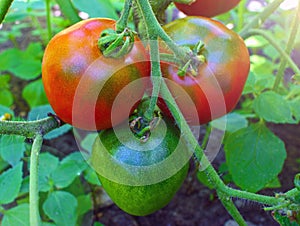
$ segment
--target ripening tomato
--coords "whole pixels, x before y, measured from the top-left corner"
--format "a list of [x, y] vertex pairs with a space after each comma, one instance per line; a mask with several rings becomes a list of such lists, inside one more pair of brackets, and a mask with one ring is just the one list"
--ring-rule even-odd
[[177, 3], [175, 2], [176, 7], [187, 15], [190, 16], [196, 16], [213, 17], [226, 12], [230, 10], [236, 6], [240, 1], [241, 0], [197, 0], [191, 4], [185, 4]]
[[[219, 22], [209, 18], [199, 17], [186, 17], [174, 21], [164, 26], [166, 32], [178, 45], [193, 49], [200, 43], [203, 43], [198, 54], [203, 56], [205, 60], [197, 66], [197, 73], [193, 74], [189, 72], [182, 76], [178, 76], [178, 67], [173, 63], [161, 62], [162, 69], [162, 73], [170, 90], [185, 118], [189, 124], [194, 125], [204, 124], [229, 112], [235, 107], [241, 95], [243, 88], [248, 76], [250, 64], [249, 53], [241, 37], [237, 34]], [[165, 101], [160, 98], [157, 104], [165, 114], [170, 116], [170, 112], [167, 108]], [[193, 114], [192, 108], [195, 108], [197, 115]], [[191, 101], [186, 98], [189, 97]]]
[[124, 101], [118, 101], [117, 106], [118, 112], [114, 112], [114, 123], [117, 124], [129, 117], [121, 110], [128, 105], [135, 105], [134, 101], [139, 97], [143, 96], [146, 85], [140, 78], [149, 76], [150, 68], [150, 64], [148, 55], [142, 43], [136, 36], [131, 52], [120, 58], [105, 58], [99, 49], [97, 43], [102, 31], [106, 29], [115, 29], [115, 21], [110, 19], [100, 18], [94, 18], [82, 21], [62, 31], [53, 37], [47, 46], [44, 55], [42, 65], [42, 79], [49, 102], [58, 117], [65, 122], [71, 124], [75, 127], [87, 130], [99, 130], [112, 127], [112, 108], [115, 99], [120, 91], [133, 81], [137, 81], [136, 88], [131, 90]]
[[91, 160], [91, 164], [96, 171], [102, 186], [107, 193], [117, 206], [131, 215], [142, 216], [150, 214], [160, 209], [168, 204], [180, 187], [186, 177], [189, 166], [189, 160], [192, 154], [188, 149], [183, 141], [181, 132], [172, 121], [165, 120], [160, 122], [151, 132], [149, 139], [145, 142], [141, 142], [128, 128], [128, 123], [121, 124], [114, 128], [101, 131], [94, 142]]

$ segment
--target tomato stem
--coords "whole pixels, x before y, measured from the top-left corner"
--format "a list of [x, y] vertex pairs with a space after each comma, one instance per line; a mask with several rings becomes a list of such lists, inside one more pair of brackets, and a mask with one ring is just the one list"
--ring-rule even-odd
[[151, 97], [149, 107], [145, 113], [144, 116], [148, 121], [152, 120], [156, 106], [160, 90], [162, 78], [162, 76], [160, 64], [159, 45], [157, 40], [153, 41], [150, 41], [150, 49], [151, 69], [151, 79], [153, 88]]
[[281, 55], [289, 65], [296, 74], [300, 74], [300, 70], [293, 60], [291, 58], [287, 52], [281, 48], [281, 47], [273, 37], [266, 32], [260, 29], [251, 29], [246, 33], [244, 33], [244, 38], [250, 37], [250, 36], [254, 35], [258, 35], [262, 37], [268, 41]]
[[122, 32], [126, 29], [128, 24], [128, 20], [131, 8], [132, 8], [132, 0], [126, 0], [124, 4], [124, 7], [121, 14], [119, 19], [116, 23], [116, 31], [121, 33]]
[[46, 0], [46, 19], [47, 23], [48, 39], [48, 43], [52, 37], [52, 32], [51, 17], [51, 11], [50, 4], [50, 0]]
[[190, 55], [192, 51], [184, 48], [182, 48], [175, 43], [168, 35], [163, 29], [156, 18], [154, 13], [148, 0], [136, 0], [136, 5], [144, 20], [144, 22], [147, 27], [147, 32], [149, 35], [150, 41], [156, 39], [156, 37], [160, 37], [168, 46], [174, 53], [177, 57], [181, 59], [185, 62], [189, 60], [190, 59]]
[[[300, 11], [300, 0], [298, 2], [298, 6], [292, 23], [292, 27], [291, 31], [287, 44], [285, 51], [286, 54], [290, 55], [291, 51], [292, 51], [297, 34], [299, 25]], [[277, 74], [273, 87], [274, 92], [275, 91], [278, 91], [279, 86], [282, 80], [283, 80], [285, 69], [286, 69], [287, 59], [292, 61], [293, 60], [289, 57], [290, 58], [285, 58], [281, 61]], [[299, 70], [293, 71], [298, 74], [300, 73], [300, 71], [296, 65], [295, 69], [296, 68]]]
[[261, 13], [257, 14], [257, 16], [253, 19], [252, 19], [250, 23], [246, 24], [246, 25], [239, 33], [241, 37], [245, 37], [244, 36], [250, 29], [259, 27], [273, 12], [277, 9], [284, 0], [275, 0], [269, 4]]
[[42, 134], [38, 134], [34, 139], [34, 141], [32, 147], [30, 161], [30, 177], [29, 188], [30, 192], [29, 199], [29, 204], [30, 212], [29, 210], [30, 216], [30, 225], [40, 225], [39, 203], [39, 199], [38, 178], [38, 167], [39, 153], [41, 149], [43, 140]]
[[60, 126], [56, 119], [53, 117], [49, 117], [44, 119], [33, 121], [0, 121], [0, 134], [9, 134], [7, 135], [13, 134], [23, 136], [29, 138], [34, 138], [37, 132], [44, 134], [45, 134], [56, 128]]

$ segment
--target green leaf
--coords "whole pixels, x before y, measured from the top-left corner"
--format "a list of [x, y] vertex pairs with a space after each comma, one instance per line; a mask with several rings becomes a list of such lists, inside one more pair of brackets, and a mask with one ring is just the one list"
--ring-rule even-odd
[[280, 95], [272, 91], [268, 91], [263, 93], [254, 100], [253, 107], [258, 116], [264, 119], [269, 122], [280, 123], [295, 123], [295, 120], [293, 119], [291, 110], [288, 101], [286, 100]]
[[39, 178], [39, 190], [45, 192], [49, 191], [51, 187], [51, 183], [52, 183], [50, 176], [53, 171], [58, 167], [59, 163], [59, 159], [53, 155], [49, 153], [42, 153], [41, 155], [40, 153], [39, 164], [39, 172], [38, 170]]
[[246, 118], [242, 115], [237, 113], [230, 113], [226, 115], [211, 122], [212, 127], [222, 130], [224, 130], [231, 133], [248, 126], [248, 122]]
[[93, 152], [92, 151], [92, 147], [95, 140], [98, 135], [98, 133], [94, 132], [96, 133], [90, 133], [82, 140], [80, 144], [83, 149], [89, 153]]
[[2, 135], [0, 138], [0, 156], [7, 162], [11, 165], [13, 166], [17, 165], [23, 156], [24, 155], [25, 147], [24, 140], [25, 138], [21, 136], [9, 135]]
[[75, 226], [77, 217], [76, 213], [77, 205], [77, 201], [75, 197], [71, 194], [67, 192], [61, 191], [56, 191], [51, 193], [43, 205], [43, 209], [47, 216], [54, 221], [57, 226]]
[[296, 121], [299, 122], [300, 120], [300, 101], [298, 100], [291, 100], [293, 101], [289, 101], [289, 104], [293, 115]]
[[243, 189], [252, 192], [256, 192], [265, 187], [269, 183], [274, 180], [277, 175], [281, 172], [286, 155], [284, 143], [276, 136], [263, 124], [255, 124], [229, 135], [224, 147], [226, 156], [226, 160], [230, 174], [231, 174], [234, 182]]
[[88, 167], [83, 173], [85, 180], [89, 182], [91, 184], [95, 185], [100, 186], [101, 184], [95, 171], [96, 170], [94, 170], [90, 167]]
[[[35, 120], [44, 118], [48, 117], [47, 114], [49, 113], [53, 113], [54, 115], [54, 112], [50, 105], [41, 105], [43, 106], [38, 106], [31, 109], [31, 110], [28, 114], [28, 120]], [[53, 130], [45, 135], [44, 138], [44, 139], [48, 139], [48, 140], [56, 138], [68, 132], [72, 127], [71, 125], [67, 124], [64, 125], [54, 130]]]
[[44, 89], [44, 87], [41, 79], [39, 79], [27, 85], [23, 90], [22, 95], [31, 108], [41, 105], [47, 104], [48, 102]]
[[7, 107], [0, 104], [0, 116], [6, 113], [8, 113], [12, 115], [14, 115], [14, 112], [10, 109]]
[[0, 89], [0, 104], [5, 106], [9, 106], [8, 107], [12, 105], [14, 101], [14, 99], [12, 93], [11, 94], [10, 90], [6, 89], [2, 89], [1, 91]]
[[19, 193], [19, 196], [29, 193], [29, 176], [25, 176], [27, 177], [23, 178], [21, 186]]
[[85, 12], [85, 13], [89, 14], [90, 17], [105, 17], [115, 19], [119, 18], [115, 11], [113, 6], [109, 0], [104, 1], [100, 0], [89, 0], [89, 4], [86, 4], [86, 2], [81, 0], [73, 0], [73, 3], [75, 7], [81, 11]]
[[34, 43], [29, 45], [27, 49], [24, 51], [18, 50], [20, 49], [13, 48], [3, 51], [0, 55], [0, 70], [5, 70], [9, 71], [21, 79], [28, 80], [34, 79], [38, 77], [41, 73], [41, 62], [42, 52], [41, 45], [38, 51], [36, 46], [41, 44], [34, 44]]
[[25, 203], [27, 204], [22, 204], [15, 207], [6, 211], [3, 218], [2, 222], [2, 226], [29, 226], [29, 204]]
[[80, 152], [75, 152], [65, 158], [53, 172], [52, 171], [51, 177], [56, 187], [60, 188], [64, 188], [69, 186], [74, 180], [76, 177], [80, 175], [83, 170], [87, 168], [87, 165]]
[[72, 0], [56, 0], [56, 1], [59, 5], [62, 12], [71, 22], [73, 24], [80, 21], [81, 19], [78, 15], [78, 13], [71, 1]]
[[93, 205], [91, 195], [91, 193], [88, 194], [80, 196], [77, 197], [78, 206], [77, 209], [77, 215], [79, 216], [84, 214], [90, 210], [92, 209]]
[[21, 161], [18, 165], [6, 171], [0, 175], [0, 204], [7, 204], [13, 201], [18, 195], [21, 186], [22, 180], [22, 168], [23, 164]]

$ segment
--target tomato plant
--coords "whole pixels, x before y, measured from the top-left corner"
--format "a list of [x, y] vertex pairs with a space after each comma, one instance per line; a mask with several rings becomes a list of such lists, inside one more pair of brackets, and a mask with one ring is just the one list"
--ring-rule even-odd
[[[225, 114], [233, 109], [236, 105], [241, 95], [245, 83], [247, 79], [250, 65], [249, 54], [247, 49], [242, 39], [234, 32], [230, 30], [222, 24], [212, 19], [201, 17], [184, 17], [186, 18], [176, 20], [164, 26], [165, 31], [177, 44], [194, 49], [201, 42], [202, 46], [196, 54], [201, 55], [206, 59], [196, 68], [197, 74], [193, 75], [191, 71], [182, 76], [178, 74], [178, 67], [170, 63], [162, 62], [162, 74], [166, 79], [171, 92], [175, 98], [178, 105], [186, 119], [190, 124], [206, 123]], [[170, 115], [164, 100], [160, 99], [158, 103], [159, 107], [168, 115]], [[185, 93], [192, 99], [198, 115], [193, 114], [190, 103], [186, 99]]]
[[[113, 58], [105, 58], [100, 51], [97, 44], [101, 32], [106, 29], [115, 29], [115, 21], [110, 19], [97, 18], [82, 21], [68, 28], [54, 36], [47, 46], [44, 54], [42, 66], [42, 76], [46, 94], [50, 104], [57, 115], [65, 122], [71, 124], [75, 127], [88, 130], [98, 130], [112, 127], [111, 110], [114, 101], [119, 92], [128, 84], [142, 77], [149, 76], [150, 65], [143, 45], [136, 36], [132, 50], [125, 56], [117, 59]], [[142, 97], [145, 89], [145, 84], [141, 83], [136, 89], [132, 90], [131, 95], [127, 97], [126, 103], [119, 103], [121, 110], [125, 105], [132, 104], [136, 96]], [[129, 116], [120, 111], [115, 116], [116, 123], [120, 122]]]
[[91, 162], [97, 173], [103, 187], [111, 198], [122, 210], [133, 215], [143, 216], [154, 212], [168, 204], [182, 184], [187, 174], [189, 156], [185, 146], [180, 138], [180, 132], [176, 126], [171, 122], [167, 120], [158, 122], [157, 126], [152, 130], [148, 140], [142, 143], [128, 128], [128, 124], [126, 123], [113, 129], [104, 130], [100, 132], [94, 143]]
[[187, 15], [192, 16], [196, 16], [213, 17], [226, 12], [230, 10], [236, 6], [240, 1], [241, 0], [225, 0], [227, 1], [221, 0], [196, 0], [196, 1], [189, 5], [188, 4], [176, 3], [175, 4], [178, 9], [183, 12]]

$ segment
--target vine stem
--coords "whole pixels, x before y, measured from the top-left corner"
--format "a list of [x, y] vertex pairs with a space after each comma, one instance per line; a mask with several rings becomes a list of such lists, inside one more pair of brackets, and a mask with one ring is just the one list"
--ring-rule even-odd
[[[287, 44], [285, 51], [285, 53], [289, 55], [290, 57], [290, 54], [294, 45], [294, 44], [298, 30], [300, 14], [300, 0], [298, 2], [298, 6], [292, 23], [292, 27], [291, 31]], [[288, 62], [287, 58], [286, 58], [282, 60], [278, 70], [276, 78], [274, 83], [273, 88], [274, 91], [278, 91], [279, 86], [284, 76], [284, 72], [286, 68], [287, 60]], [[295, 73], [300, 74], [300, 70], [296, 67], [298, 70], [296, 71], [293, 69]]]
[[283, 49], [281, 47], [276, 40], [272, 39], [274, 38], [266, 32], [260, 29], [251, 29], [245, 33], [244, 32], [243, 38], [247, 38], [254, 35], [258, 35], [262, 37], [268, 41], [281, 55], [285, 60], [285, 62], [289, 64], [289, 65], [296, 74], [300, 74], [300, 70], [293, 60], [291, 58], [287, 52]]
[[275, 0], [269, 4], [261, 13], [257, 14], [257, 16], [251, 20], [251, 22], [246, 25], [239, 33], [242, 37], [247, 33], [250, 29], [259, 27], [273, 12], [277, 9], [284, 0]]
[[43, 136], [41, 134], [37, 134], [34, 140], [32, 147], [30, 159], [30, 171], [29, 194], [29, 198], [30, 218], [30, 225], [34, 226], [38, 226], [40, 221], [39, 206], [39, 200], [38, 179], [38, 163], [39, 155], [42, 145], [43, 140]]
[[51, 17], [51, 11], [50, 4], [50, 0], [46, 0], [46, 14], [47, 28], [48, 36], [48, 40], [49, 42], [52, 37], [52, 32]]
[[119, 19], [116, 23], [116, 30], [117, 32], [121, 32], [127, 27], [127, 23], [130, 12], [130, 10], [132, 7], [132, 0], [126, 0], [124, 4], [124, 8]]
[[35, 137], [37, 133], [39, 133], [43, 135], [60, 126], [60, 123], [53, 117], [49, 117], [44, 119], [33, 121], [0, 121], [0, 134], [8, 134], [8, 135], [12, 134], [19, 135], [29, 138], [33, 138]]
[[0, 3], [0, 24], [1, 24], [5, 17], [13, 1], [14, 0], [1, 0]]
[[168, 35], [163, 29], [156, 18], [154, 13], [149, 2], [149, 0], [136, 0], [136, 4], [143, 18], [142, 18], [146, 24], [147, 28], [147, 32], [149, 36], [150, 41], [156, 39], [156, 37], [160, 37], [174, 53], [177, 57], [184, 60], [184, 61], [188, 61], [189, 59], [189, 53], [187, 49], [183, 49], [178, 46]]

